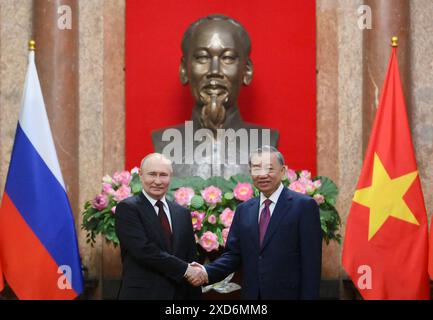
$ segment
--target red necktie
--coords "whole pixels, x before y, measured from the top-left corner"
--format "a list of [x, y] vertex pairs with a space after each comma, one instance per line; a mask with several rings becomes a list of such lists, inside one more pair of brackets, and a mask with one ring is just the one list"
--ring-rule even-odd
[[265, 206], [262, 210], [261, 213], [259, 223], [260, 246], [262, 246], [263, 241], [270, 219], [270, 209], [269, 207], [272, 202], [271, 200], [267, 199], [264, 202]]
[[163, 204], [159, 199], [156, 203], [156, 205], [159, 209], [158, 215], [164, 234], [168, 248], [171, 249], [172, 243], [172, 234], [169, 222], [166, 214], [164, 210]]

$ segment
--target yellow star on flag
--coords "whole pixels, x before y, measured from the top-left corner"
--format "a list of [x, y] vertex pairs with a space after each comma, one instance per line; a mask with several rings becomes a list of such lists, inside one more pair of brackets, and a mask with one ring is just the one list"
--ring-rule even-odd
[[412, 224], [419, 225], [417, 220], [403, 198], [405, 194], [417, 177], [417, 170], [393, 179], [391, 179], [383, 164], [375, 152], [374, 159], [372, 182], [371, 186], [356, 190], [353, 201], [370, 208], [368, 240], [372, 238], [390, 216]]

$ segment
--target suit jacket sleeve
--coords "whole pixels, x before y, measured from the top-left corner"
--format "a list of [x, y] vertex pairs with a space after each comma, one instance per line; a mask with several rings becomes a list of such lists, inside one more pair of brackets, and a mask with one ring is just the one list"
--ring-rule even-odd
[[231, 273], [236, 271], [239, 267], [241, 263], [240, 226], [240, 209], [238, 208], [235, 213], [231, 227], [228, 236], [224, 253], [216, 260], [209, 264], [205, 265], [206, 270], [208, 274], [209, 285], [210, 284], [223, 280], [226, 277]]
[[301, 299], [319, 299], [321, 271], [322, 241], [322, 234], [319, 208], [313, 199], [310, 199], [305, 202], [300, 214], [300, 238], [301, 266]]
[[123, 247], [136, 261], [144, 266], [154, 270], [177, 282], [181, 282], [188, 266], [188, 264], [180, 259], [164, 251], [154, 243], [149, 240], [143, 227], [141, 219], [139, 217], [139, 209], [130, 204], [121, 201], [116, 208], [116, 221], [115, 226], [117, 235]]

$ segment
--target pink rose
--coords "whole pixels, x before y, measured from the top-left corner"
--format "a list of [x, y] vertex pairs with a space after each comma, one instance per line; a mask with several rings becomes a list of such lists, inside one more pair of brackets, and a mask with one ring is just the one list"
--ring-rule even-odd
[[113, 207], [112, 207], [111, 211], [114, 215], [115, 214], [116, 206], [115, 206]]
[[113, 199], [118, 202], [119, 202], [131, 196], [131, 189], [129, 186], [123, 185], [119, 188], [119, 189], [115, 191], [113, 195]]
[[313, 198], [316, 202], [319, 205], [325, 202], [324, 196], [320, 194], [315, 194], [313, 197]]
[[228, 228], [226, 228], [222, 230], [222, 235], [224, 243], [224, 247], [226, 245], [227, 239], [229, 232], [230, 229]]
[[319, 179], [317, 180], [316, 180], [313, 182], [315, 189], [319, 189], [321, 186], [321, 180]]
[[227, 209], [224, 209], [220, 216], [220, 220], [223, 225], [228, 228], [229, 227], [231, 226], [233, 220], [234, 214], [234, 212], [229, 208], [225, 208]]
[[208, 252], [210, 252], [214, 250], [217, 250], [219, 246], [218, 239], [217, 235], [211, 232], [212, 231], [206, 231], [201, 237], [199, 242], [202, 247]]
[[188, 206], [191, 204], [191, 200], [195, 193], [194, 190], [188, 187], [182, 187], [178, 189], [177, 189], [174, 194], [174, 198], [177, 203], [182, 206]]
[[252, 198], [253, 194], [253, 189], [250, 183], [238, 183], [233, 192], [235, 198], [241, 201], [246, 201]]
[[303, 177], [307, 179], [311, 179], [311, 172], [307, 170], [302, 170], [300, 173], [300, 177]]
[[291, 169], [288, 169], [287, 172], [287, 176], [290, 183], [291, 183], [297, 180], [297, 175], [295, 171]]
[[217, 220], [216, 216], [212, 214], [212, 216], [211, 214], [208, 218], [208, 222], [212, 224], [214, 224], [218, 221]]
[[201, 230], [202, 225], [205, 215], [205, 213], [200, 212], [196, 211], [192, 211], [194, 212], [191, 212], [191, 215], [193, 227], [194, 230]]
[[100, 194], [96, 196], [92, 202], [92, 207], [98, 210], [102, 210], [106, 208], [109, 202], [107, 195], [103, 194]]
[[128, 186], [130, 182], [132, 177], [130, 172], [128, 171], [123, 171], [121, 172], [115, 172], [113, 176], [113, 181], [118, 185], [123, 185]]
[[105, 194], [109, 195], [113, 195], [115, 191], [110, 183], [105, 183], [105, 181], [102, 185], [102, 192]]
[[299, 181], [294, 181], [289, 185], [289, 189], [296, 192], [305, 194], [306, 192], [306, 190], [304, 184]]
[[206, 202], [210, 205], [214, 205], [220, 202], [221, 202], [222, 192], [220, 189], [214, 186], [210, 186], [201, 191], [202, 196]]

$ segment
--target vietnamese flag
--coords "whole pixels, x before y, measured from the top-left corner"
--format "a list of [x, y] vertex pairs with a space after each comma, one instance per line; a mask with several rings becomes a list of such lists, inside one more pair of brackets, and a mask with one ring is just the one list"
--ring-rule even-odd
[[3, 291], [4, 287], [4, 283], [3, 274], [2, 270], [1, 261], [0, 262], [0, 292]]
[[433, 219], [430, 226], [430, 239], [429, 244], [430, 242], [429, 260], [429, 274], [431, 279], [433, 279]]
[[342, 258], [343, 266], [364, 299], [429, 299], [428, 256], [428, 221], [410, 131], [398, 67], [396, 47], [393, 47], [389, 64], [363, 165], [347, 221]]

